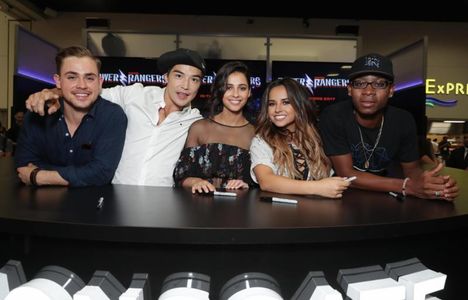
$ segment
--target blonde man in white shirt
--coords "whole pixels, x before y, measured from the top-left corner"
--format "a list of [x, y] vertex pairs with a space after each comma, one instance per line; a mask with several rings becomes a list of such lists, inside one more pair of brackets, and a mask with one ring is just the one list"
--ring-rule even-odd
[[[206, 69], [204, 60], [197, 52], [187, 49], [178, 49], [163, 54], [158, 60], [158, 68], [164, 74], [167, 84], [165, 88], [153, 86], [145, 87], [139, 83], [129, 86], [118, 86], [103, 90], [101, 94], [103, 98], [120, 105], [124, 110], [128, 119], [128, 124], [125, 143], [121, 159], [112, 182], [116, 184], [123, 184], [157, 186], [173, 186], [173, 170], [185, 142], [190, 125], [202, 117], [197, 109], [192, 109], [190, 103], [196, 96]], [[61, 91], [55, 89], [41, 91], [30, 96], [26, 102], [26, 108], [44, 116], [44, 103], [49, 100], [58, 99]], [[52, 113], [58, 108], [55, 100], [53, 105], [48, 106], [48, 114]]]

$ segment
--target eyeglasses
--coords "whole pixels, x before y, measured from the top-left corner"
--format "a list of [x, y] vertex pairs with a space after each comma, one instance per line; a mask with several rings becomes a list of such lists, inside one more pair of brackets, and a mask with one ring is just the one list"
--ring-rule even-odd
[[351, 86], [355, 89], [366, 89], [368, 85], [372, 85], [370, 86], [374, 89], [386, 89], [392, 82], [384, 80], [380, 81], [371, 81], [373, 82], [362, 81], [356, 80], [351, 82]]

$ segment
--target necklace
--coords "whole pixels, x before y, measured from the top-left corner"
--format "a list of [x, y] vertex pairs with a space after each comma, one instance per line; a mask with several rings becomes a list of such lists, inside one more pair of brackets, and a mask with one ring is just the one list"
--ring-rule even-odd
[[246, 120], [246, 123], [242, 125], [230, 125], [224, 124], [215, 120], [213, 119], [215, 118], [209, 118], [209, 120], [217, 124], [225, 127], [234, 128], [241, 128], [246, 126], [250, 124], [250, 122]]
[[[382, 114], [382, 118], [378, 134], [376, 140], [372, 149], [367, 148], [363, 140], [363, 137], [361, 129], [359, 123], [358, 124], [358, 128], [360, 136], [361, 143], [364, 150], [364, 155], [365, 159], [364, 168], [367, 169], [369, 168], [369, 162], [372, 157], [377, 146], [380, 140], [384, 123], [384, 117]], [[367, 156], [367, 151], [371, 151], [370, 152], [369, 156]]]

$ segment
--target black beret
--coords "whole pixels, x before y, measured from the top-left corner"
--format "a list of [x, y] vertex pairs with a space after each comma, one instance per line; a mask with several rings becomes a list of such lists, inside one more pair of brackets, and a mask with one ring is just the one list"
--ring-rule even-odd
[[183, 65], [189, 65], [197, 68], [201, 70], [204, 75], [206, 71], [206, 65], [204, 60], [198, 53], [194, 51], [189, 49], [180, 48], [173, 51], [167, 52], [163, 54], [158, 58], [157, 63], [159, 71], [164, 74], [168, 72], [174, 65], [182, 64]]

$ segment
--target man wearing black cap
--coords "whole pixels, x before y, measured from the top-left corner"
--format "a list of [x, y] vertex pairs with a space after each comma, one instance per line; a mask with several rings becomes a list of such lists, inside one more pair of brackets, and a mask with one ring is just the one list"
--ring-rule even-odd
[[[411, 195], [422, 198], [453, 200], [458, 194], [458, 188], [454, 179], [448, 176], [437, 175], [443, 167], [442, 163], [430, 171], [424, 171], [420, 168], [417, 141], [416, 128], [413, 117], [406, 111], [387, 105], [389, 98], [393, 96], [394, 90], [394, 79], [392, 62], [387, 58], [377, 54], [369, 54], [359, 58], [354, 62], [349, 76], [348, 93], [353, 101], [344, 101], [328, 107], [321, 114], [319, 124], [326, 154], [329, 156], [338, 175], [347, 177], [356, 176], [353, 187], [370, 190], [400, 193], [404, 196]], [[406, 177], [405, 179], [387, 177], [389, 164], [393, 161], [399, 161]]]
[[[157, 63], [160, 71], [164, 74], [167, 84], [165, 88], [150, 86], [145, 87], [139, 83], [128, 86], [118, 86], [103, 90], [101, 94], [102, 97], [120, 105], [127, 115], [128, 123], [126, 138], [121, 160], [114, 176], [113, 183], [122, 184], [157, 186], [173, 186], [173, 170], [185, 142], [189, 127], [195, 121], [202, 118], [198, 110], [190, 108], [190, 103], [197, 94], [206, 68], [204, 60], [197, 52], [187, 49], [178, 49], [163, 54], [159, 58]], [[44, 115], [44, 104], [46, 100], [58, 98], [57, 91], [51, 90], [45, 90], [30, 96], [25, 104], [27, 108], [40, 114]], [[57, 106], [49, 106], [49, 113], [55, 111]]]

